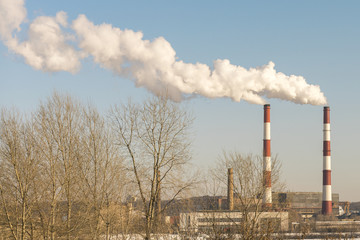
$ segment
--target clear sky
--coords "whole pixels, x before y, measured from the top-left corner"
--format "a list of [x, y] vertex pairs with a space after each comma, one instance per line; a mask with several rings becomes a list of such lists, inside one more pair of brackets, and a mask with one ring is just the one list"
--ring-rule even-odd
[[[360, 153], [359, 149], [360, 121], [359, 97], [360, 83], [359, 79], [360, 53], [360, 1], [185, 1], [124, 1], [106, 0], [100, 1], [62, 0], [26, 0], [25, 5], [27, 12], [26, 21], [21, 24], [21, 32], [15, 32], [20, 42], [27, 39], [30, 24], [41, 15], [53, 17], [60, 11], [66, 12], [68, 26], [82, 14], [95, 25], [107, 23], [116, 28], [141, 31], [144, 39], [152, 41], [162, 36], [176, 52], [176, 60], [194, 64], [203, 63], [213, 68], [213, 60], [227, 59], [234, 65], [239, 65], [247, 69], [262, 66], [274, 61], [276, 71], [289, 75], [303, 76], [308, 84], [319, 85], [326, 98], [331, 109], [332, 186], [334, 193], [339, 193], [341, 201], [360, 201]], [[129, 98], [141, 99], [151, 93], [143, 87], [136, 87], [133, 81], [102, 67], [90, 57], [83, 58], [77, 71], [44, 71], [35, 69], [27, 64], [23, 57], [9, 50], [4, 41], [0, 45], [0, 103], [3, 108], [13, 106], [28, 112], [34, 109], [40, 101], [51, 95], [54, 90], [69, 93], [84, 101], [92, 101], [103, 113], [113, 104], [125, 101]], [[264, 97], [271, 106], [271, 123], [272, 153], [277, 154], [283, 164], [283, 176], [290, 191], [322, 191], [322, 106], [296, 104], [292, 102]], [[228, 98], [208, 98], [197, 95], [182, 103], [196, 116], [194, 127], [193, 163], [206, 169], [214, 164], [223, 150], [236, 150], [243, 153], [262, 154], [263, 124], [263, 106], [242, 101], [236, 102]], [[70, 27], [63, 27], [64, 31], [70, 35], [75, 32]], [[0, 0], [5, 3], [13, 0]], [[74, 46], [77, 40], [71, 39]]]

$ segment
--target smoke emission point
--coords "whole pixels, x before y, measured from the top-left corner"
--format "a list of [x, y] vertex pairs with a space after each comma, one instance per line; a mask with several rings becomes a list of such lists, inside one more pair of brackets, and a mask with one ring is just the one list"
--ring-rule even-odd
[[292, 75], [289, 76], [275, 70], [275, 64], [271, 61], [263, 66], [247, 69], [241, 66], [233, 64], [227, 59], [218, 59], [214, 61], [212, 67], [202, 63], [190, 64], [177, 59], [175, 50], [165, 38], [159, 37], [151, 41], [143, 38], [143, 34], [129, 29], [124, 30], [105, 23], [96, 25], [84, 15], [80, 15], [68, 25], [66, 12], [60, 11], [53, 17], [41, 16], [30, 22], [27, 40], [19, 41], [15, 32], [20, 29], [20, 25], [26, 20], [26, 11], [23, 0], [0, 0], [0, 32], [1, 38], [6, 46], [15, 53], [22, 56], [27, 64], [38, 70], [50, 72], [65, 71], [76, 73], [81, 66], [81, 60], [85, 57], [90, 57], [96, 63], [122, 77], [134, 80], [136, 87], [142, 87], [157, 95], [162, 95], [166, 89], [169, 98], [175, 101], [180, 101], [194, 95], [198, 95], [209, 98], [229, 98], [236, 102], [245, 101], [250, 103], [263, 105], [267, 103], [266, 99], [275, 98], [300, 104], [327, 105], [326, 99], [319, 86], [306, 83], [305, 77]]

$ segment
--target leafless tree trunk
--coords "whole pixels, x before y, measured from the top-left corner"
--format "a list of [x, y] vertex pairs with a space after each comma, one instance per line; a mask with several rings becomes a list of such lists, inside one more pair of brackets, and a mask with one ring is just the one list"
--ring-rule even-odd
[[[173, 201], [178, 195], [191, 184], [185, 182], [180, 183], [180, 178], [175, 174], [184, 167], [190, 157], [189, 151], [190, 145], [189, 136], [189, 132], [192, 120], [188, 113], [182, 109], [176, 104], [169, 101], [164, 97], [155, 97], [145, 101], [142, 105], [134, 104], [129, 101], [127, 105], [115, 106], [112, 110], [110, 114], [113, 130], [117, 135], [117, 143], [123, 151], [123, 155], [129, 160], [131, 166], [142, 203], [145, 215], [145, 239], [150, 239], [150, 236], [154, 229], [155, 213], [156, 206], [161, 184], [163, 192], [169, 195], [169, 199]], [[177, 184], [171, 182], [177, 178]], [[157, 181], [159, 172], [162, 174]]]

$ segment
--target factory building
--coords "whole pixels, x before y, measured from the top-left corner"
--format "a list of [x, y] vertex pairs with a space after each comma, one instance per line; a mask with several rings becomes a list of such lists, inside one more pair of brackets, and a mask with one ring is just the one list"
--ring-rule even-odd
[[[321, 214], [329, 217], [339, 215], [339, 194], [331, 192], [331, 161], [330, 138], [330, 107], [324, 107], [323, 130], [323, 192], [272, 192], [271, 183], [271, 148], [270, 125], [270, 104], [264, 106], [264, 127], [263, 150], [263, 181], [264, 193], [257, 198], [249, 199], [238, 199], [234, 191], [233, 168], [228, 169], [228, 188], [227, 197], [217, 196], [210, 199], [196, 198], [192, 206], [198, 206], [198, 201], [202, 202], [202, 206], [201, 210], [196, 207], [197, 210], [180, 213], [180, 231], [205, 232], [215, 228], [225, 231], [236, 231], [244, 220], [244, 210], [242, 204], [246, 201], [248, 206], [255, 206], [248, 208], [246, 217], [248, 221], [249, 219], [255, 220], [261, 232], [261, 226], [266, 226], [269, 221], [276, 227], [277, 231], [288, 231], [292, 220], [289, 220], [289, 214], [292, 213], [298, 214], [303, 219], [308, 219]], [[320, 228], [331, 223], [322, 224], [320, 221], [316, 226]], [[211, 207], [207, 208], [203, 205], [204, 202], [210, 203]], [[261, 205], [261, 211], [257, 208]]]
[[[180, 231], [185, 232], [198, 232], [207, 233], [215, 231], [228, 232], [236, 233], [241, 227], [244, 220], [244, 213], [240, 211], [203, 211], [199, 212], [181, 213], [180, 216]], [[258, 227], [258, 231], [266, 230], [265, 228], [272, 227], [272, 231], [287, 231], [289, 226], [288, 217], [288, 212], [261, 212], [261, 214], [255, 212], [251, 212], [247, 214], [247, 221], [253, 221], [256, 226]]]
[[[322, 192], [277, 192], [272, 194], [272, 198], [273, 204], [275, 209], [291, 210], [300, 214], [302, 218], [306, 219], [322, 213]], [[332, 212], [334, 216], [339, 214], [339, 193], [332, 193]]]

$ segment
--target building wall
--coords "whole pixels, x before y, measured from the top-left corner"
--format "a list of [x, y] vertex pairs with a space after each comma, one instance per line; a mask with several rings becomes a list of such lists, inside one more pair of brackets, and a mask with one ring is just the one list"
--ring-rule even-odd
[[[291, 209], [296, 211], [300, 213], [320, 213], [322, 206], [322, 192], [279, 192], [277, 193], [273, 193], [273, 202], [276, 207], [284, 209]], [[333, 208], [333, 212], [336, 216], [338, 213], [339, 194], [333, 192], [332, 196]]]
[[[224, 227], [224, 229], [227, 227], [239, 227], [243, 216], [242, 212], [236, 211], [205, 211], [201, 212], [180, 213], [180, 231], [198, 232], [205, 229], [210, 229], [214, 227]], [[288, 231], [288, 212], [262, 212], [256, 220], [261, 223], [263, 219], [264, 220], [272, 219], [277, 221], [280, 224], [279, 227], [281, 231]], [[254, 219], [259, 213], [252, 212], [247, 216], [251, 219]]]
[[324, 231], [327, 232], [342, 232], [347, 231], [358, 232], [360, 229], [360, 221], [317, 221], [315, 224], [315, 230], [320, 232]]

